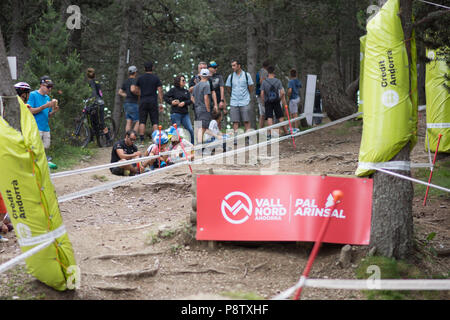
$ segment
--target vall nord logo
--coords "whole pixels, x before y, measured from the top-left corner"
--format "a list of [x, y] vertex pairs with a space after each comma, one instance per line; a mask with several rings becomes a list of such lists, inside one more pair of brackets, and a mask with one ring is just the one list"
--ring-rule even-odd
[[241, 224], [248, 220], [252, 213], [253, 206], [249, 196], [242, 192], [236, 191], [230, 193], [222, 200], [221, 209], [223, 215], [225, 219], [229, 222], [233, 224]]

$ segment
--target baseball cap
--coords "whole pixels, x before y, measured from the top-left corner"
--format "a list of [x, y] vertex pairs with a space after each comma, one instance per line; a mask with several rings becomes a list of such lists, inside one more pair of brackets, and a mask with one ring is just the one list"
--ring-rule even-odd
[[210, 75], [210, 73], [208, 69], [201, 69], [200, 74], [201, 76], [205, 77]]
[[40, 78], [40, 84], [44, 84], [53, 86], [53, 82], [49, 76], [44, 76]]
[[218, 65], [215, 61], [210, 61], [208, 65], [208, 68], [211, 67], [215, 68], [219, 66]]
[[132, 67], [131, 65], [128, 69], [128, 72], [131, 73], [133, 73], [137, 72], [137, 67], [133, 65]]

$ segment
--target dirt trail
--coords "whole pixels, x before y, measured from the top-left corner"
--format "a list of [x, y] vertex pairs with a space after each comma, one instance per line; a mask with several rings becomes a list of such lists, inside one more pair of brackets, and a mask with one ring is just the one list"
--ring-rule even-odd
[[[187, 166], [174, 169], [167, 173], [156, 174], [130, 184], [60, 204], [65, 225], [74, 248], [77, 262], [82, 272], [81, 288], [74, 292], [58, 293], [36, 281], [36, 291], [45, 293], [45, 299], [182, 299], [203, 293], [217, 295], [227, 292], [255, 294], [263, 298], [270, 298], [296, 283], [306, 263], [312, 244], [278, 243], [253, 243], [246, 246], [220, 242], [217, 250], [209, 250], [204, 244], [194, 241], [187, 232], [192, 199], [190, 171]], [[297, 149], [293, 148], [290, 140], [281, 144], [280, 171], [311, 175], [318, 174], [353, 175], [357, 166], [362, 126], [342, 124], [296, 138]], [[423, 239], [433, 230], [437, 235], [431, 243], [436, 247], [450, 248], [449, 218], [450, 198], [432, 199], [426, 207], [421, 206], [421, 197], [414, 200], [414, 215], [416, 238]], [[352, 267], [343, 269], [336, 264], [342, 245], [328, 245], [323, 246], [310, 274], [313, 278], [332, 278], [355, 279], [354, 270], [359, 260], [367, 253], [366, 247], [353, 247]], [[57, 194], [62, 195], [118, 179], [107, 170], [54, 180]], [[313, 289], [308, 288], [303, 291], [302, 299], [366, 299], [360, 291]], [[449, 258], [435, 258], [435, 263], [423, 260], [423, 269], [438, 275], [450, 269]], [[110, 148], [103, 148], [95, 157], [77, 167], [86, 167], [110, 162]], [[420, 139], [412, 154], [412, 162], [428, 163], [428, 156], [423, 150], [423, 129], [419, 134]], [[9, 245], [3, 247], [7, 256], [18, 255], [18, 244], [11, 240]], [[148, 270], [147, 274], [134, 277], [122, 275], [135, 270]], [[143, 251], [153, 253], [139, 256], [125, 256], [130, 254]], [[95, 257], [107, 254], [123, 255], [102, 259]], [[148, 275], [156, 267], [160, 268], [155, 275]]]

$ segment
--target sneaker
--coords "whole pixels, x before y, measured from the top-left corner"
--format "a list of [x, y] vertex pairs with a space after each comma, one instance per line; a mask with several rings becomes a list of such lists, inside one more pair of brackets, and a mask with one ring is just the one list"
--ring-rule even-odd
[[56, 169], [59, 167], [57, 165], [50, 161], [48, 161], [48, 165], [50, 169]]
[[0, 235], [0, 242], [8, 242], [9, 240], [8, 239], [3, 237]]

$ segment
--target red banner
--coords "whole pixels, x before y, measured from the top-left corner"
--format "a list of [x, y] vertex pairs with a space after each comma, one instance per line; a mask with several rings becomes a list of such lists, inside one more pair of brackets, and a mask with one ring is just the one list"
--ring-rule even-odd
[[[197, 240], [242, 241], [315, 241], [320, 228], [325, 219], [331, 219], [324, 242], [335, 243], [369, 245], [370, 234], [373, 181], [369, 179], [320, 176], [272, 175], [227, 176], [223, 175], [203, 175], [197, 177]], [[333, 208], [334, 201], [331, 193], [335, 190], [340, 190], [344, 193], [342, 200]]]

